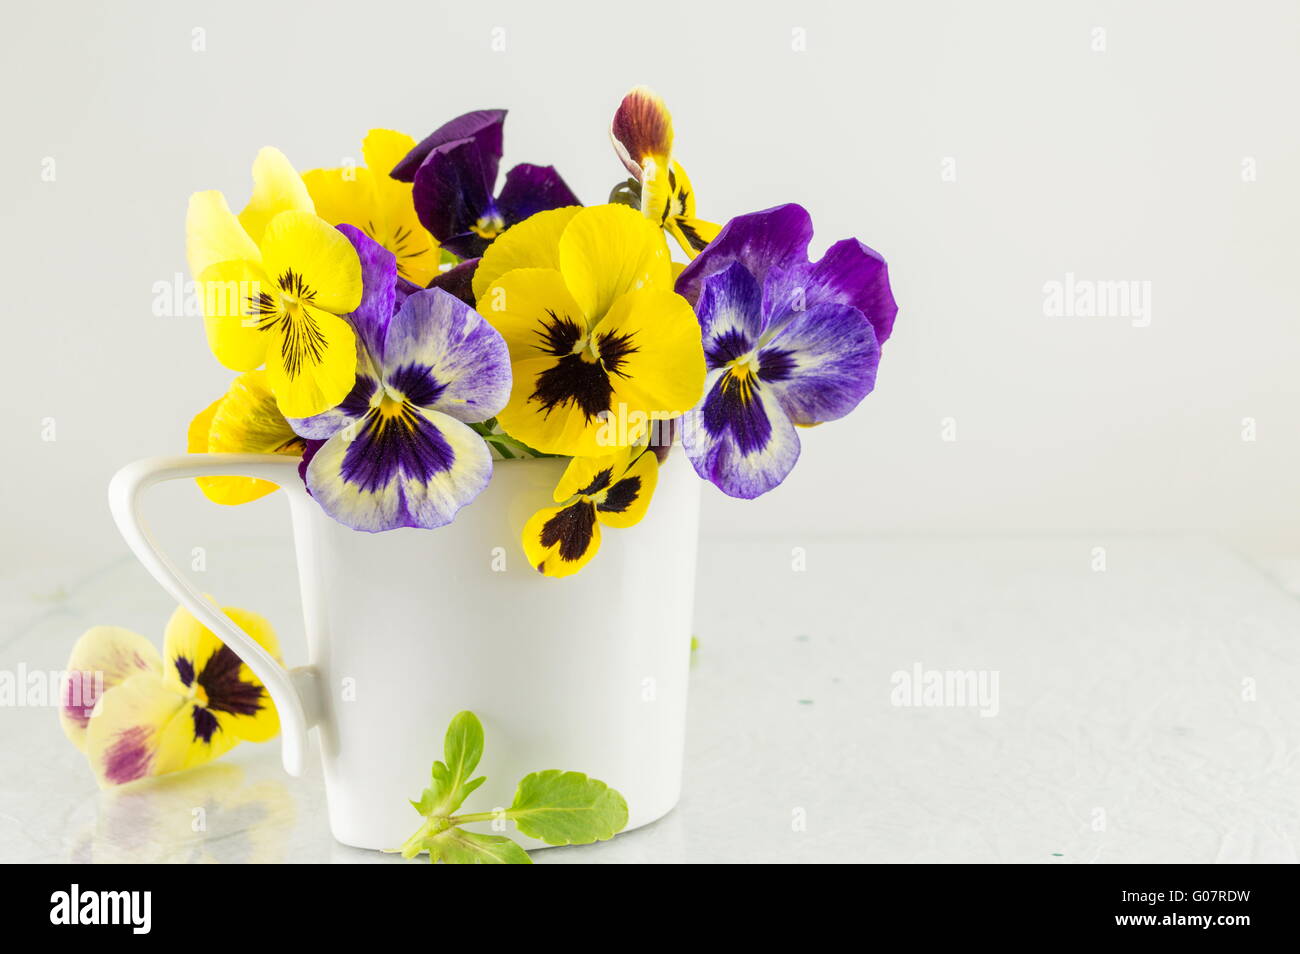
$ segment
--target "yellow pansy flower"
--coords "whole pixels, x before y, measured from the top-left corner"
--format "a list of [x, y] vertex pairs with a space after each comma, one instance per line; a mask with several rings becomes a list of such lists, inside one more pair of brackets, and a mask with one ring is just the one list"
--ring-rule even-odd
[[[183, 608], [178, 608], [167, 625], [162, 657], [148, 639], [124, 628], [100, 626], [86, 631], [74, 647], [67, 669], [68, 673], [60, 714], [65, 733], [86, 755], [101, 786], [107, 787], [193, 767], [227, 752], [241, 741], [264, 742], [279, 733], [279, 718], [265, 688], [231, 650]], [[223, 609], [241, 628], [278, 659], [279, 643], [269, 623], [260, 615], [230, 606]], [[102, 685], [91, 679], [101, 673]]]
[[363, 141], [362, 152], [365, 167], [310, 170], [302, 175], [317, 214], [333, 225], [349, 224], [358, 228], [396, 256], [398, 275], [424, 288], [438, 274], [440, 259], [438, 243], [419, 221], [412, 199], [413, 184], [393, 179], [389, 173], [417, 145], [413, 137], [388, 129], [371, 129]]
[[695, 405], [702, 395], [705, 370], [699, 325], [689, 304], [673, 291], [670, 261], [663, 234], [654, 224], [625, 206], [609, 205], [581, 209], [567, 208], [539, 213], [501, 234], [486, 251], [472, 281], [479, 310], [507, 342], [514, 378], [510, 400], [496, 418], [505, 433], [544, 453], [597, 457], [642, 439], [651, 420], [677, 417]]
[[634, 446], [597, 458], [573, 458], [553, 493], [557, 506], [541, 509], [527, 521], [522, 533], [522, 545], [531, 566], [546, 576], [563, 577], [576, 573], [594, 557], [600, 545], [600, 527], [623, 528], [633, 526], [644, 517], [657, 482], [658, 459], [655, 453], [642, 446]]
[[[225, 394], [194, 417], [188, 428], [187, 453], [262, 453], [301, 457], [306, 442], [294, 432], [278, 407], [262, 369], [239, 374]], [[250, 502], [278, 489], [275, 484], [260, 479], [244, 477], [202, 477], [195, 479], [203, 493], [215, 503], [232, 505]]]
[[304, 183], [284, 156], [275, 149], [262, 149], [254, 164], [254, 194], [248, 206], [236, 218], [219, 191], [200, 192], [192, 195], [187, 216], [187, 253], [192, 274], [198, 282], [209, 344], [218, 360], [233, 370], [248, 371], [266, 365], [268, 383], [283, 414], [290, 417], [311, 416], [337, 405], [353, 387], [356, 363], [355, 334], [342, 317], [360, 305], [362, 290], [361, 265], [354, 247], [343, 234], [317, 215]]
[[624, 97], [612, 121], [610, 133], [615, 150], [629, 172], [640, 186], [640, 206], [642, 213], [674, 237], [688, 257], [693, 258], [720, 232], [720, 225], [697, 218], [694, 190], [684, 168], [672, 158], [673, 129], [671, 116], [662, 98], [646, 87], [636, 87]]

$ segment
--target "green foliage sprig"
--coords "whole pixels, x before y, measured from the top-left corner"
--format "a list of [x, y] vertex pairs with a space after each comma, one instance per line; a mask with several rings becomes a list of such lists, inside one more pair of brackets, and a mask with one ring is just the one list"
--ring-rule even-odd
[[452, 719], [445, 736], [443, 760], [432, 763], [432, 783], [412, 805], [426, 820], [399, 850], [406, 859], [427, 851], [431, 862], [455, 864], [528, 864], [532, 862], [525, 850], [509, 836], [481, 834], [462, 829], [465, 824], [511, 819], [520, 833], [552, 845], [586, 844], [611, 838], [627, 825], [627, 805], [622, 795], [604, 783], [578, 772], [553, 770], [531, 773], [520, 780], [511, 806], [501, 811], [456, 814], [468, 796], [485, 781], [485, 776], [472, 777], [484, 751], [484, 731], [473, 712], [463, 710]]

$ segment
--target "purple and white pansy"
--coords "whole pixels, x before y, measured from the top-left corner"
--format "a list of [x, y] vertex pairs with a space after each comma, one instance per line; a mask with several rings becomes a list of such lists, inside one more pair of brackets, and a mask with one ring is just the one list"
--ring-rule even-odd
[[810, 426], [846, 416], [873, 389], [881, 344], [889, 335], [897, 311], [883, 258], [854, 238], [834, 243], [817, 263], [808, 261], [807, 249], [814, 230], [807, 210], [790, 204], [732, 219], [679, 277], [675, 289], [694, 304], [703, 335], [707, 370], [704, 400], [684, 416], [683, 447], [698, 473], [732, 497], [755, 498], [783, 482], [799, 457], [800, 445], [795, 426]]
[[330, 516], [353, 529], [375, 532], [402, 527], [440, 528], [487, 486], [492, 472], [492, 456], [482, 437], [467, 425], [490, 419], [507, 404], [511, 386], [510, 358], [504, 340], [479, 314], [455, 296], [437, 288], [418, 290], [398, 281], [395, 256], [353, 227], [339, 226], [359, 252], [364, 290], [361, 305], [349, 317], [359, 341], [355, 387], [337, 407], [313, 417], [289, 420], [295, 432], [312, 442], [303, 472], [308, 490]]

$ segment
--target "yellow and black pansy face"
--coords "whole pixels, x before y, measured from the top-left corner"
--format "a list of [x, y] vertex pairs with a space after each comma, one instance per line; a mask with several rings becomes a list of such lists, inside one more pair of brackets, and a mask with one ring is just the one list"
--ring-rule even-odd
[[687, 301], [673, 292], [671, 264], [664, 236], [650, 221], [625, 206], [607, 205], [577, 210], [547, 211], [508, 229], [485, 253], [474, 279], [479, 311], [503, 337], [509, 349], [513, 376], [510, 400], [496, 418], [506, 434], [544, 453], [578, 457], [598, 457], [641, 440], [650, 421], [676, 418], [694, 406], [703, 394], [704, 362], [698, 322]]
[[573, 458], [553, 494], [557, 505], [539, 510], [525, 525], [522, 536], [523, 547], [531, 565], [545, 576], [561, 577], [575, 574], [592, 559], [600, 547], [600, 527], [623, 528], [637, 524], [646, 513], [657, 481], [658, 460], [654, 452], [641, 447], [629, 447], [610, 455], [593, 458]]

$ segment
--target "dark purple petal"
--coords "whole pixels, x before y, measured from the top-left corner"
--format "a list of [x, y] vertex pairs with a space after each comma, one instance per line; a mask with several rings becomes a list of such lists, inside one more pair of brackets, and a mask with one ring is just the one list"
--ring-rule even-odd
[[853, 410], [874, 387], [880, 351], [872, 326], [859, 309], [844, 304], [824, 302], [812, 306], [805, 311], [793, 313], [759, 353], [759, 378], [794, 424], [809, 426], [841, 418]]
[[395, 307], [395, 312], [410, 294], [423, 290], [422, 287], [404, 278], [399, 275], [396, 286]]
[[700, 293], [703, 279], [736, 261], [742, 262], [761, 285], [772, 266], [786, 267], [807, 262], [807, 248], [813, 233], [812, 221], [807, 210], [796, 204], [787, 204], [763, 211], [737, 216], [726, 223], [717, 236], [683, 271], [676, 282], [676, 291], [694, 305]]
[[497, 207], [507, 226], [524, 220], [538, 212], [569, 206], [581, 205], [580, 201], [552, 166], [540, 166], [524, 163], [514, 166], [508, 173], [497, 202]]
[[453, 295], [471, 308], [475, 306], [475, 301], [472, 289], [472, 280], [480, 259], [474, 258], [459, 263], [447, 271], [441, 272], [430, 281], [428, 288], [439, 288]]
[[491, 240], [471, 231], [465, 231], [451, 236], [440, 243], [443, 248], [462, 259], [476, 259], [481, 257], [486, 250]]
[[757, 344], [764, 329], [761, 287], [743, 264], [737, 261], [706, 278], [695, 309], [702, 330], [703, 346], [708, 367], [719, 368], [751, 351]]
[[471, 139], [479, 140], [482, 158], [491, 163], [490, 168], [485, 168], [485, 177], [494, 183], [497, 175], [499, 161], [503, 151], [503, 125], [507, 110], [477, 110], [453, 119], [441, 126], [415, 146], [391, 172], [391, 177], [406, 182], [413, 182], [418, 169], [434, 150], [456, 140]]
[[442, 244], [460, 257], [474, 257], [482, 252], [464, 241], [481, 217], [493, 215], [492, 191], [495, 183], [495, 168], [491, 177], [486, 175], [480, 143], [473, 139], [462, 139], [440, 147], [431, 153], [415, 175], [413, 191], [413, 202], [421, 224]]
[[356, 249], [361, 265], [363, 290], [361, 303], [356, 310], [347, 316], [366, 350], [376, 362], [382, 361], [383, 343], [389, 322], [397, 307], [395, 290], [398, 277], [395, 256], [356, 227], [344, 224], [337, 229], [346, 236]]
[[837, 303], [850, 306], [862, 312], [872, 324], [878, 342], [883, 343], [891, 332], [897, 308], [889, 282], [887, 265], [880, 255], [858, 240], [850, 238], [834, 243], [817, 263], [798, 263], [770, 269], [763, 287], [764, 312], [776, 324], [792, 310], [799, 310], [823, 303]]
[[305, 443], [303, 455], [299, 463], [298, 468], [299, 477], [303, 481], [304, 487], [310, 495], [310, 488], [307, 484], [307, 469], [312, 459], [325, 443], [325, 440], [317, 440], [307, 439]]

